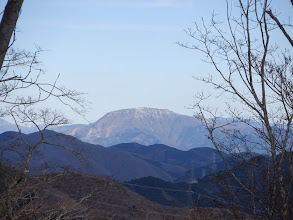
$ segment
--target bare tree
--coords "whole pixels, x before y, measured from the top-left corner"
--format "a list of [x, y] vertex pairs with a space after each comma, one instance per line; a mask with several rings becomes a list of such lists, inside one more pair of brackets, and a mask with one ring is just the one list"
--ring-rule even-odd
[[[218, 22], [215, 14], [208, 25], [204, 19], [200, 25], [196, 23], [194, 29], [190, 28], [185, 31], [194, 41], [193, 45], [178, 43], [182, 47], [199, 51], [204, 55], [206, 61], [214, 67], [215, 73], [206, 77], [198, 77], [197, 79], [212, 86], [218, 97], [222, 97], [228, 100], [226, 111], [232, 119], [218, 121], [220, 116], [216, 109], [206, 105], [206, 101], [213, 95], [198, 92], [196, 102], [194, 106], [197, 110], [198, 116], [209, 132], [208, 136], [228, 167], [227, 176], [222, 182], [226, 190], [225, 195], [231, 206], [240, 207], [236, 205], [245, 204], [246, 210], [255, 215], [260, 215], [269, 219], [292, 219], [293, 194], [292, 196], [293, 156], [292, 152], [293, 144], [292, 126], [293, 114], [293, 84], [292, 80], [293, 70], [291, 54], [292, 50], [292, 25], [280, 22], [271, 6], [271, 1], [263, 0], [245, 0], [227, 1], [226, 23]], [[224, 158], [221, 152], [229, 152], [237, 162], [237, 166]], [[265, 157], [255, 157], [254, 152], [261, 152]], [[249, 128], [250, 132], [246, 132], [239, 127]], [[293, 7], [290, 3], [288, 7]]]
[[[81, 149], [69, 147], [50, 142], [51, 134], [47, 134], [47, 129], [52, 126], [67, 124], [70, 121], [59, 111], [54, 110], [52, 107], [47, 108], [42, 105], [51, 100], [55, 103], [59, 103], [78, 113], [84, 107], [83, 104], [82, 94], [73, 90], [69, 90], [59, 85], [57, 81], [49, 82], [41, 78], [44, 74], [37, 56], [43, 51], [37, 46], [34, 53], [14, 48], [13, 42], [15, 41], [14, 33], [23, 2], [23, 0], [8, 0], [4, 10], [0, 26], [0, 117], [9, 117], [14, 121], [19, 133], [18, 137], [13, 139], [8, 137], [7, 140], [1, 142], [0, 151], [0, 219], [82, 219], [88, 217], [87, 208], [82, 204], [93, 192], [78, 201], [63, 202], [54, 208], [48, 206], [44, 191], [53, 182], [69, 174], [67, 169], [52, 168], [43, 163], [43, 169], [39, 170], [40, 175], [29, 175], [30, 167], [31, 162], [38, 156], [38, 149], [45, 144], [65, 149], [81, 159], [83, 155]], [[39, 134], [39, 139], [34, 142], [28, 140], [22, 132], [21, 125], [32, 126]], [[9, 155], [13, 155], [14, 160], [9, 160]], [[53, 171], [56, 175], [51, 175]]]

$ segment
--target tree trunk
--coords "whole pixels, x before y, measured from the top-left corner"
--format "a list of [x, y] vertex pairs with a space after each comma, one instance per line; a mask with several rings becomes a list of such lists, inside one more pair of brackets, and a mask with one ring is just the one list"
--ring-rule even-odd
[[18, 18], [20, 14], [21, 8], [24, 0], [8, 0], [7, 4], [5, 8], [4, 12], [0, 25], [0, 71], [2, 68], [3, 64], [6, 53], [9, 47], [9, 44], [12, 36], [15, 29]]

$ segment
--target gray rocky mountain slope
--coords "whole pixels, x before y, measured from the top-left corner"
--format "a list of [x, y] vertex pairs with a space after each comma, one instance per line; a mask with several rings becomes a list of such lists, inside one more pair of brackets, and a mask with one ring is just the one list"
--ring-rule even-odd
[[53, 130], [60, 132], [76, 137], [83, 141], [104, 146], [110, 146], [122, 143], [129, 143], [133, 142], [145, 145], [159, 144], [163, 144], [183, 150], [186, 150], [197, 147], [210, 147], [211, 145], [206, 136], [206, 131], [198, 120], [193, 117], [177, 114], [171, 111], [163, 109], [147, 108], [132, 108], [134, 109], [129, 109], [114, 111], [107, 114], [96, 122], [86, 126], [84, 125], [80, 126], [76, 125], [62, 127]]
[[[82, 124], [77, 124], [55, 127], [51, 130], [73, 136], [85, 142], [101, 145], [107, 147], [123, 143], [137, 143], [147, 146], [157, 144], [162, 144], [182, 150], [187, 150], [199, 147], [213, 147], [210, 140], [208, 140], [206, 130], [199, 120], [193, 117], [178, 114], [168, 110], [164, 109], [146, 108], [136, 108], [113, 111], [107, 114], [94, 123], [88, 125]], [[0, 133], [7, 131], [16, 131], [16, 127], [0, 119]], [[247, 126], [239, 124], [237, 124], [233, 127], [239, 129], [246, 134], [252, 134], [251, 128]], [[21, 129], [23, 133], [30, 133], [36, 131], [29, 127], [23, 127]], [[219, 119], [219, 123], [224, 123], [225, 119]], [[219, 134], [219, 137], [224, 137], [223, 135]]]

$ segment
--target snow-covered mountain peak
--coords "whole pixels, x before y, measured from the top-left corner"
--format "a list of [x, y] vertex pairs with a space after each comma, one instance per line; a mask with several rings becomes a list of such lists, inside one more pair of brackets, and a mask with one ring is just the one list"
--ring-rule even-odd
[[178, 114], [166, 109], [161, 109], [145, 107], [140, 107], [138, 108], [133, 108], [118, 110], [111, 112], [110, 112], [94, 123], [94, 125], [102, 121], [109, 120], [109, 119], [113, 120], [126, 118], [131, 119], [138, 119], [149, 118], [158, 119], [168, 117], [174, 117], [178, 115]]
[[159, 109], [153, 108], [141, 107], [139, 108], [135, 108], [134, 111], [134, 117], [137, 118], [142, 118], [146, 117], [159, 118], [166, 116], [177, 115], [177, 114], [173, 112], [166, 109]]
[[[60, 126], [52, 129], [58, 132], [74, 136], [82, 140], [83, 141], [104, 146], [110, 146], [122, 143], [138, 143], [144, 145], [163, 144], [183, 150], [187, 150], [197, 147], [208, 147], [212, 146], [211, 141], [207, 138], [208, 132], [198, 119], [189, 116], [178, 114], [165, 109], [149, 108], [143, 107], [141, 108], [134, 108], [119, 110], [107, 113], [107, 114], [94, 123], [87, 125], [78, 125]], [[6, 131], [11, 131], [15, 130], [15, 126], [7, 126], [3, 120], [1, 128], [1, 119], [0, 122], [0, 133]], [[252, 133], [245, 127], [236, 126], [248, 134]]]
[[145, 145], [157, 144], [158, 143], [163, 144], [181, 149], [188, 149], [193, 148], [196, 146], [208, 146], [204, 143], [199, 143], [198, 137], [193, 134], [200, 133], [204, 135], [203, 129], [199, 121], [193, 117], [181, 115], [166, 109], [160, 109], [154, 108], [143, 107], [139, 108], [132, 108], [114, 111], [108, 113], [90, 126], [87, 130], [85, 129], [74, 133], [84, 141], [92, 143], [97, 143], [104, 146], [109, 146], [122, 143], [134, 142]]

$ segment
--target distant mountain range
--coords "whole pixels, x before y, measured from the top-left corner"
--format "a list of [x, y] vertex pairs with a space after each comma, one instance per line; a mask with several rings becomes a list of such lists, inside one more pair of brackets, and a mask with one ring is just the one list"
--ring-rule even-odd
[[[18, 129], [16, 125], [8, 122], [9, 121], [3, 120], [5, 119], [0, 118], [0, 134], [7, 131], [18, 131]], [[27, 134], [27, 133], [31, 133], [37, 131], [37, 129], [33, 127], [29, 127], [20, 125], [19, 127], [21, 130], [21, 132]]]
[[[187, 170], [193, 167], [197, 169], [213, 164], [213, 154], [214, 150], [211, 148], [197, 148], [187, 151], [183, 151], [163, 145], [159, 145], [145, 146], [137, 144], [122, 144], [111, 147], [105, 147], [83, 142], [71, 136], [58, 133], [51, 131], [45, 131], [46, 142], [51, 144], [41, 144], [34, 154], [35, 156], [31, 163], [30, 172], [38, 172], [38, 168], [42, 166], [45, 162], [54, 166], [65, 167], [70, 167], [77, 171], [112, 177], [116, 179], [124, 181], [149, 176], [160, 178], [165, 180], [172, 181], [184, 175]], [[5, 132], [0, 135], [0, 150], [8, 146], [16, 146], [20, 149], [22, 149], [21, 153], [26, 154], [27, 149], [18, 132]], [[13, 164], [19, 164], [20, 158], [18, 154], [12, 151], [5, 151], [3, 155], [5, 159], [3, 162]], [[23, 139], [31, 145], [35, 144], [41, 140], [40, 133], [36, 132], [27, 135], [23, 134]], [[73, 154], [61, 147], [60, 145], [75, 151], [82, 153], [80, 159], [76, 158]], [[220, 158], [216, 155], [215, 162], [219, 162]]]
[[[206, 148], [196, 148], [186, 151], [179, 150], [165, 145], [159, 144], [147, 146], [142, 145], [134, 143], [123, 143], [125, 144], [120, 144], [112, 146], [111, 148], [115, 148], [119, 150], [124, 151], [135, 154], [140, 157], [159, 162], [164, 163], [175, 166], [179, 166], [186, 169], [199, 168], [207, 166], [211, 166], [213, 163], [217, 163], [222, 162], [221, 158], [214, 149], [205, 147]], [[213, 155], [215, 152], [215, 161], [213, 161]]]
[[[205, 128], [198, 119], [189, 116], [181, 115], [165, 109], [145, 108], [135, 108], [131, 109], [127, 109], [110, 112], [97, 121], [89, 125], [81, 124], [76, 124], [65, 126], [61, 126], [50, 128], [57, 132], [73, 136], [85, 142], [96, 144], [108, 147], [122, 143], [137, 143], [143, 145], [149, 145], [162, 144], [182, 150], [187, 150], [199, 147], [213, 147], [212, 143], [207, 137], [207, 132]], [[0, 118], [0, 132], [11, 131], [17, 131], [16, 127]], [[236, 127], [247, 134], [251, 134], [251, 129], [247, 126], [239, 125]], [[31, 127], [20, 126], [21, 131], [26, 134], [36, 131]]]
[[[51, 144], [41, 144], [36, 151], [36, 156], [31, 163], [31, 172], [40, 167], [45, 162], [57, 166], [69, 166], [78, 171], [105, 176], [109, 176], [121, 180], [128, 180], [135, 179], [147, 176], [152, 176], [171, 181], [183, 175], [186, 171], [192, 167], [198, 168], [212, 164], [214, 150], [210, 148], [198, 148], [187, 151], [183, 151], [163, 145], [144, 146], [136, 144], [122, 144], [111, 147], [104, 147], [99, 145], [95, 145], [83, 142], [71, 136], [57, 133], [53, 131], [45, 131], [46, 142]], [[20, 138], [19, 133], [15, 132], [6, 132], [0, 135], [0, 148], [16, 145], [19, 149], [23, 149], [21, 153], [26, 154], [26, 147]], [[5, 151], [4, 154], [5, 161], [15, 164], [20, 163], [20, 156], [12, 151]], [[36, 132], [27, 135], [23, 134], [23, 137], [26, 142], [32, 145], [38, 142], [41, 138], [40, 133]], [[71, 153], [58, 145], [64, 146], [68, 148], [82, 153], [81, 161]], [[217, 163], [221, 159], [216, 156]]]
[[[44, 133], [48, 138], [45, 140], [52, 145], [43, 144], [38, 148], [35, 154], [36, 156], [31, 163], [31, 173], [38, 169], [44, 162], [51, 164], [54, 166], [66, 167], [67, 166], [79, 171], [89, 173], [112, 177], [121, 180], [129, 180], [146, 176], [153, 176], [168, 180], [172, 180], [177, 176], [182, 174], [185, 170], [184, 168], [173, 166], [167, 164], [155, 163], [139, 157], [127, 152], [120, 151], [114, 148], [106, 148], [99, 145], [95, 145], [83, 142], [71, 136], [60, 134], [52, 131], [48, 131]], [[14, 144], [21, 146], [23, 145], [23, 153], [26, 153], [26, 146], [21, 141], [17, 132], [4, 132], [0, 137], [1, 148]], [[28, 135], [23, 135], [23, 138], [32, 145], [36, 143], [41, 139], [39, 133], [33, 133]], [[17, 164], [20, 160], [19, 156], [15, 153], [10, 151], [4, 153], [4, 157], [13, 164]], [[73, 154], [61, 147], [53, 146], [56, 144], [64, 146], [82, 153], [81, 161], [73, 155]]]
[[[229, 196], [234, 195], [233, 200], [234, 204], [237, 204], [242, 207], [246, 207], [246, 212], [250, 214], [252, 210], [244, 190], [236, 180], [232, 176], [223, 163], [222, 162], [218, 164], [218, 170], [211, 175], [207, 175], [192, 182], [185, 181], [171, 182], [157, 178], [151, 177], [146, 177], [122, 183], [128, 188], [150, 200], [164, 205], [181, 207], [194, 205], [194, 201], [198, 206], [213, 206], [221, 203], [225, 206], [231, 201]], [[266, 176], [268, 171], [262, 168], [264, 167], [268, 167], [271, 162], [270, 157], [259, 155], [245, 161], [235, 158], [227, 160], [238, 180], [247, 188], [253, 186], [254, 189], [263, 201], [266, 201], [266, 197], [261, 197], [262, 195], [266, 195], [270, 189], [271, 185], [267, 183]], [[289, 163], [285, 162], [283, 165], [284, 176], [289, 175]], [[209, 165], [203, 169], [212, 171]], [[293, 198], [291, 194], [290, 202]], [[251, 172], [253, 172], [253, 176], [251, 176]], [[258, 210], [262, 210], [260, 206]], [[181, 178], [184, 179], [185, 175]], [[285, 178], [290, 178], [289, 176]]]

